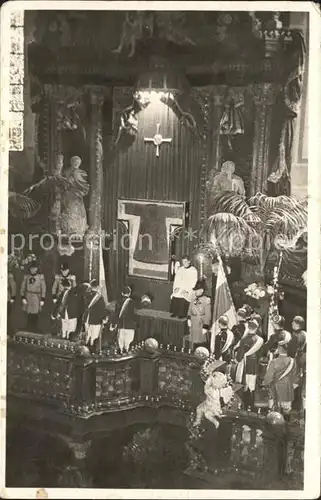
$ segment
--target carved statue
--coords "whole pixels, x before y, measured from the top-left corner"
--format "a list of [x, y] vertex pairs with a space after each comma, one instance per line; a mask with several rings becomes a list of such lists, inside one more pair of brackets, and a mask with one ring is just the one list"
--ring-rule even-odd
[[27, 189], [24, 193], [43, 205], [50, 199], [51, 203], [49, 215], [49, 229], [53, 234], [57, 234], [60, 228], [59, 223], [61, 208], [61, 193], [67, 189], [67, 180], [62, 176], [62, 172], [64, 157], [59, 153], [56, 158], [56, 162], [52, 169], [52, 174], [44, 176], [41, 180]]
[[148, 106], [149, 102], [143, 102], [140, 94], [137, 91], [133, 96], [133, 101], [131, 105], [127, 107], [121, 112], [120, 119], [120, 124], [118, 130], [117, 136], [115, 141], [115, 145], [117, 145], [123, 133], [124, 133], [130, 136], [136, 136], [138, 132], [138, 114], [140, 111]]
[[217, 429], [219, 426], [219, 420], [222, 416], [221, 399], [222, 398], [225, 405], [230, 402], [234, 394], [232, 388], [228, 383], [226, 375], [220, 372], [212, 372], [208, 377], [205, 383], [204, 392], [206, 396], [206, 400], [200, 404], [198, 406], [196, 410], [196, 418], [193, 425], [196, 427], [200, 425], [204, 417], [211, 422]]
[[185, 27], [186, 16], [184, 12], [178, 11], [173, 11], [169, 12], [163, 11], [159, 11], [156, 15], [156, 20], [157, 30], [159, 37], [166, 40], [174, 43], [178, 45], [191, 45], [196, 46], [195, 42], [188, 36], [186, 32]]
[[256, 12], [250, 10], [249, 15], [251, 17], [252, 25], [252, 31], [253, 35], [257, 38], [262, 38], [262, 23], [258, 17], [257, 18]]
[[136, 45], [138, 41], [142, 38], [147, 27], [149, 35], [152, 35], [154, 27], [153, 18], [153, 14], [142, 11], [135, 11], [131, 12], [125, 12], [125, 19], [122, 27], [121, 38], [118, 47], [111, 52], [119, 54], [125, 49], [129, 49], [128, 57], [133, 57], [135, 53], [136, 49]]
[[121, 36], [119, 44], [112, 52], [119, 54], [128, 48], [128, 57], [133, 57], [136, 51], [136, 46], [138, 41], [145, 37], [153, 37], [156, 24], [157, 34], [158, 38], [172, 42], [179, 45], [195, 45], [194, 41], [188, 37], [185, 31], [185, 13], [181, 12], [162, 12], [160, 11], [156, 13], [140, 11], [126, 12], [122, 28]]
[[74, 234], [79, 238], [83, 237], [88, 227], [86, 210], [83, 199], [89, 192], [89, 185], [87, 181], [87, 176], [86, 172], [79, 168], [82, 162], [81, 158], [77, 156], [72, 156], [70, 163], [70, 167], [63, 173], [68, 183], [68, 189], [62, 193], [61, 204], [60, 226], [62, 233], [67, 235]]
[[71, 157], [71, 167], [62, 172], [64, 158], [62, 154], [57, 154], [56, 163], [52, 169], [52, 174], [45, 177], [25, 191], [27, 195], [44, 205], [50, 200], [49, 225], [48, 229], [52, 234], [56, 234], [60, 231], [65, 235], [77, 235], [80, 239], [84, 235], [87, 228], [87, 216], [85, 206], [82, 198], [87, 195], [89, 191], [89, 185], [86, 178], [87, 174], [79, 168], [82, 160], [77, 156]]
[[213, 196], [220, 192], [225, 191], [233, 191], [241, 196], [245, 196], [245, 190], [244, 183], [241, 177], [234, 175], [235, 167], [235, 163], [231, 161], [227, 161], [222, 165], [221, 172], [215, 175], [215, 171], [213, 170], [208, 181], [207, 180], [206, 186], [209, 193]]

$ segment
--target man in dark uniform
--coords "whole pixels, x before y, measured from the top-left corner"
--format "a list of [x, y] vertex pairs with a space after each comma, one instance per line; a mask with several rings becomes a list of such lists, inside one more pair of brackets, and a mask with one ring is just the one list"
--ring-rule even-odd
[[86, 344], [91, 348], [93, 352], [97, 350], [99, 339], [102, 333], [103, 326], [107, 323], [108, 319], [108, 314], [105, 301], [102, 295], [99, 290], [99, 284], [97, 280], [92, 280], [90, 283], [90, 291], [88, 294], [88, 299], [86, 302], [87, 304], [84, 316], [85, 324], [86, 340]]
[[247, 335], [241, 339], [239, 348], [236, 354], [237, 367], [235, 381], [245, 386], [244, 388], [243, 401], [245, 409], [249, 408], [253, 411], [255, 410], [254, 403], [254, 399], [256, 384], [256, 380], [259, 368], [259, 362], [263, 340], [257, 333], [259, 325], [256, 320], [250, 320], [248, 323], [248, 328]]
[[79, 299], [76, 287], [72, 287], [71, 281], [65, 278], [61, 282], [62, 292], [61, 290], [59, 294], [52, 314], [52, 318], [61, 320], [61, 330], [62, 338], [69, 339], [70, 335], [76, 331], [77, 325], [77, 320], [79, 313]]
[[261, 336], [262, 337], [264, 337], [262, 329], [262, 318], [260, 314], [254, 312], [251, 317], [251, 319], [257, 321], [259, 326], [257, 334]]
[[262, 355], [266, 355], [269, 351], [273, 356], [277, 353], [278, 343], [281, 337], [285, 339], [285, 344], [289, 343], [291, 339], [291, 334], [284, 329], [285, 323], [285, 317], [277, 315], [273, 319], [273, 326], [274, 332], [263, 346]]
[[245, 332], [246, 326], [247, 316], [247, 312], [244, 308], [240, 308], [237, 312], [237, 319], [238, 323], [232, 327], [232, 331], [234, 335], [234, 343], [236, 346], [243, 336]]
[[130, 345], [134, 340], [136, 324], [135, 309], [135, 304], [132, 295], [132, 290], [130, 286], [125, 286], [122, 292], [121, 297], [116, 303], [115, 310], [111, 323], [110, 330], [112, 331], [117, 330], [117, 341], [120, 353], [126, 353], [129, 351]]
[[221, 316], [218, 321], [218, 325], [220, 329], [219, 333], [215, 337], [214, 349], [214, 353], [215, 359], [225, 361], [229, 365], [231, 361], [232, 355], [232, 350], [234, 343], [234, 335], [232, 331], [228, 327], [228, 316]]
[[302, 316], [294, 316], [292, 323], [292, 337], [288, 345], [288, 355], [294, 359], [295, 359], [298, 372], [298, 387], [295, 389], [294, 394], [293, 409], [301, 409], [301, 401], [304, 394], [305, 388], [306, 360], [306, 339], [305, 322]]

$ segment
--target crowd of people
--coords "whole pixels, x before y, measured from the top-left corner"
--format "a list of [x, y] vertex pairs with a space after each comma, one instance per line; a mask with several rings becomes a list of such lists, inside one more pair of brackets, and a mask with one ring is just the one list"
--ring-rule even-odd
[[[230, 325], [228, 317], [223, 315], [217, 320], [218, 330], [214, 333], [210, 298], [205, 295], [205, 283], [203, 279], [197, 280], [197, 272], [186, 255], [175, 277], [171, 302], [171, 314], [186, 319], [186, 339], [193, 352], [199, 347], [206, 347], [212, 351], [215, 358], [224, 362], [227, 372], [234, 382], [243, 386], [243, 407], [256, 412], [255, 397], [259, 390], [264, 389], [268, 392], [268, 409], [278, 408], [286, 417], [293, 408], [300, 410], [305, 408], [306, 339], [305, 322], [301, 316], [294, 316], [292, 323], [292, 332], [286, 331], [284, 317], [277, 315], [272, 318], [273, 332], [267, 339], [267, 332], [263, 332], [262, 318], [246, 303], [237, 312], [237, 324]], [[55, 277], [52, 289], [52, 301], [51, 320], [59, 323], [59, 333], [62, 338], [72, 340], [81, 340], [93, 353], [101, 349], [102, 332], [107, 329], [109, 341], [114, 341], [120, 353], [127, 353], [134, 339], [136, 326], [135, 311], [136, 304], [130, 286], [125, 286], [113, 309], [109, 309], [101, 293], [98, 281], [77, 284], [75, 275], [71, 273], [68, 263], [64, 262]], [[38, 315], [42, 308], [46, 297], [46, 286], [44, 276], [39, 271], [37, 260], [31, 260], [28, 271], [23, 277], [20, 293], [22, 308], [27, 314], [28, 322], [27, 329], [36, 333]], [[13, 276], [8, 274], [8, 310], [15, 301], [17, 292]]]

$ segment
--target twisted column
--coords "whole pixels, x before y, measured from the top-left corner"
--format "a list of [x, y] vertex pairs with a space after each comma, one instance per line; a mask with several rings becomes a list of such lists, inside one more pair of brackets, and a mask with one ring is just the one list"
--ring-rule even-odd
[[90, 110], [89, 111], [90, 118], [89, 129], [89, 145], [90, 149], [89, 180], [90, 188], [89, 193], [88, 230], [85, 239], [85, 259], [84, 280], [94, 279], [99, 279], [100, 234], [101, 228], [102, 206], [103, 174], [103, 140], [102, 136], [103, 126], [103, 115], [102, 111], [104, 100], [104, 89], [101, 87], [91, 87], [88, 89]]
[[267, 181], [269, 173], [269, 150], [271, 127], [273, 105], [280, 88], [279, 84], [267, 83], [254, 84], [251, 88], [255, 109], [253, 146], [252, 167], [250, 189], [250, 195], [252, 196], [258, 192], [267, 193]]

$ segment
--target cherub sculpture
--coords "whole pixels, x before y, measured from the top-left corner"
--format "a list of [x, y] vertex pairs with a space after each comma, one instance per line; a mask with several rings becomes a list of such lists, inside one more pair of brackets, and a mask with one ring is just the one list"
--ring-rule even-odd
[[234, 394], [232, 388], [229, 384], [226, 375], [220, 372], [211, 371], [211, 364], [207, 367], [207, 371], [211, 373], [206, 380], [204, 390], [206, 397], [205, 401], [198, 405], [196, 412], [196, 417], [193, 425], [196, 427], [200, 425], [204, 417], [215, 425], [216, 430], [219, 426], [219, 421], [222, 416], [221, 397], [225, 405], [230, 402]]

